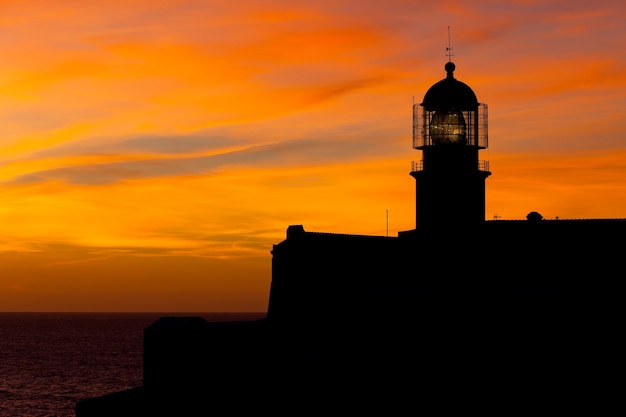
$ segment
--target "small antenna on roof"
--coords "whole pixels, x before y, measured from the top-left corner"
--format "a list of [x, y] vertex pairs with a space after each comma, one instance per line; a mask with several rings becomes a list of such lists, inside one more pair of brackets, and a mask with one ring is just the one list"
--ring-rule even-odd
[[450, 39], [450, 26], [448, 26], [448, 45], [446, 48], [446, 55], [448, 58], [448, 62], [451, 62], [451, 57], [454, 56], [451, 51], [452, 51]]

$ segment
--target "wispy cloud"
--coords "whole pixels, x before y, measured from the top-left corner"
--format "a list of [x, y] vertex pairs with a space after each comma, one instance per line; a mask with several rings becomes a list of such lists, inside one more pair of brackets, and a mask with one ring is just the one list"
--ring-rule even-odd
[[[238, 149], [197, 156], [176, 156], [184, 151], [202, 152], [202, 143], [197, 138], [187, 142], [183, 139], [168, 139], [172, 142], [183, 142], [179, 144], [170, 144], [167, 139], [152, 141], [146, 138], [117, 144], [127, 151], [135, 148], [139, 151], [152, 151], [152, 155], [128, 154], [124, 157], [129, 160], [94, 163], [86, 157], [88, 164], [81, 164], [81, 160], [78, 156], [72, 166], [37, 171], [17, 176], [5, 182], [6, 185], [30, 183], [34, 182], [59, 181], [76, 184], [104, 184], [128, 180], [169, 176], [212, 175], [225, 167], [266, 168], [285, 166], [295, 166], [312, 162], [319, 164], [345, 163], [370, 158], [378, 154], [382, 147], [380, 141], [365, 138], [360, 141], [356, 150], [354, 142], [344, 141], [339, 138], [311, 139], [301, 139], [263, 145], [242, 147]], [[162, 156], [154, 157], [154, 152], [161, 152]], [[204, 143], [213, 143], [207, 138]], [[172, 152], [172, 147], [176, 147], [176, 151]]]

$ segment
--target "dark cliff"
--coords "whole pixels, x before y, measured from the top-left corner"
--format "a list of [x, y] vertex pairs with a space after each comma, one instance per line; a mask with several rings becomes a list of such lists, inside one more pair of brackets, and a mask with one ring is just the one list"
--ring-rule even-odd
[[597, 392], [610, 393], [611, 387], [604, 382], [616, 363], [623, 269], [623, 246], [618, 239], [626, 230], [625, 220], [531, 220], [525, 221], [492, 221], [467, 230], [407, 231], [395, 238], [306, 232], [301, 226], [290, 226], [286, 240], [274, 246], [272, 261], [273, 272], [267, 318], [249, 322], [209, 323], [198, 317], [176, 318], [166, 316], [144, 330], [144, 379], [142, 387], [79, 402], [76, 417], [164, 415], [219, 415], [255, 412], [305, 413], [344, 409], [351, 412], [415, 412], [439, 402], [464, 401], [471, 409], [495, 407], [496, 397], [522, 408], [543, 403], [562, 409], [573, 400], [581, 407], [598, 407]]

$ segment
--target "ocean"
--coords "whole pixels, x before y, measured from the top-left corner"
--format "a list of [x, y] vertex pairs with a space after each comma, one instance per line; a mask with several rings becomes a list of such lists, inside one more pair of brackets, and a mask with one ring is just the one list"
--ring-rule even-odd
[[75, 417], [75, 405], [80, 400], [140, 386], [142, 382], [143, 352], [143, 330], [159, 318], [165, 316], [200, 316], [209, 321], [255, 320], [265, 317], [265, 313], [0, 313], [0, 417]]

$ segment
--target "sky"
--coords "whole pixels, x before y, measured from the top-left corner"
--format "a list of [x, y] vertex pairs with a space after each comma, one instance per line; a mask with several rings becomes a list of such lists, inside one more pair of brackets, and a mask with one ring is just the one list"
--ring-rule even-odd
[[489, 161], [491, 174], [486, 181], [486, 218], [523, 219], [531, 211], [539, 211], [545, 219], [626, 218], [626, 29], [626, 3], [622, 0], [417, 1], [391, 0], [241, 0], [105, 0], [0, 0], [0, 311], [106, 311], [189, 312], [266, 311], [271, 279], [271, 249], [284, 239], [288, 225], [302, 224], [307, 231], [390, 236], [415, 227], [415, 181], [409, 174], [412, 162], [421, 160], [421, 152], [412, 148], [412, 109], [432, 84], [444, 78], [448, 58], [456, 64], [455, 78], [469, 85], [489, 111], [489, 145], [479, 157]]

